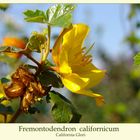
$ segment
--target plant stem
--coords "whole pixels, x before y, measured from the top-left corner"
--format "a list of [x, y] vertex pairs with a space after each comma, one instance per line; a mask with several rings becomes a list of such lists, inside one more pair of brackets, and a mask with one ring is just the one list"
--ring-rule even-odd
[[22, 52], [22, 54], [23, 54], [28, 58], [38, 65], [40, 68], [41, 64], [37, 61], [30, 55], [26, 53]]
[[[42, 55], [41, 60], [41, 64], [44, 64], [48, 55], [48, 54], [50, 50], [50, 46], [51, 32], [51, 28], [49, 24], [48, 27], [48, 32], [47, 45], [44, 50], [44, 54], [43, 54]], [[42, 54], [43, 52], [42, 50]]]
[[43, 59], [44, 53], [44, 49], [41, 49], [41, 58], [40, 62], [41, 64]]
[[50, 42], [51, 32], [51, 28], [48, 24], [48, 44], [50, 50]]
[[[24, 51], [19, 51], [21, 52], [17, 52], [23, 54], [24, 55], [35, 63], [40, 67], [42, 65], [37, 61], [29, 54]], [[2, 51], [4, 52], [8, 52], [10, 51], [4, 50], [6, 51]], [[9, 52], [11, 53], [15, 53], [16, 52]]]
[[12, 118], [9, 123], [14, 123], [20, 114], [22, 113], [20, 107]]
[[9, 122], [10, 123], [14, 123], [22, 112], [21, 108], [22, 98], [21, 96], [20, 100], [20, 104], [18, 109], [14, 115]]
[[4, 123], [8, 122], [7, 121], [7, 115], [6, 114], [2, 115], [4, 116]]

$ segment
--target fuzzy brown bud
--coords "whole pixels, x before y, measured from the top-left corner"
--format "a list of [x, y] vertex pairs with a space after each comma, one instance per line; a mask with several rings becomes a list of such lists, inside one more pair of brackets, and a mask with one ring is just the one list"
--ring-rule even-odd
[[36, 77], [33, 73], [29, 72], [29, 70], [22, 66], [21, 65], [11, 77], [12, 81], [10, 85], [5, 85], [4, 88], [5, 93], [7, 97], [12, 99], [13, 98], [22, 97], [21, 105], [21, 109], [26, 112], [27, 112], [30, 106], [38, 100], [38, 99], [43, 97], [44, 95], [45, 97], [45, 91], [42, 86], [40, 82], [38, 81]]

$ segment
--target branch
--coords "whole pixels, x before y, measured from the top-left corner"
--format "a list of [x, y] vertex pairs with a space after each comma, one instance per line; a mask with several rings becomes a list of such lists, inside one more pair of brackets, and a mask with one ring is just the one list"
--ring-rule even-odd
[[24, 52], [20, 52], [35, 63], [40, 67], [42, 65], [37, 61], [30, 55]]
[[18, 109], [14, 115], [9, 122], [10, 123], [14, 123], [22, 112], [21, 108], [22, 98], [21, 96], [20, 99], [20, 104]]
[[[24, 55], [35, 63], [40, 67], [42, 65], [37, 61], [29, 54], [24, 51], [26, 50], [18, 52], [16, 52]], [[15, 52], [10, 52], [9, 50], [5, 50], [1, 52], [5, 53], [7, 52], [10, 53], [17, 53]]]

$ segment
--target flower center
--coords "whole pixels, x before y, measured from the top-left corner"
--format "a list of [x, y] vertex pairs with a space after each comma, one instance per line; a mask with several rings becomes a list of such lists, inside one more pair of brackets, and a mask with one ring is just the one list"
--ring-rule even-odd
[[72, 68], [74, 66], [84, 66], [90, 63], [91, 63], [92, 59], [92, 56], [90, 55], [88, 55], [87, 51], [85, 52], [86, 47], [85, 49], [85, 47], [80, 50], [75, 54], [73, 59], [74, 61], [72, 62], [75, 62], [71, 64]]

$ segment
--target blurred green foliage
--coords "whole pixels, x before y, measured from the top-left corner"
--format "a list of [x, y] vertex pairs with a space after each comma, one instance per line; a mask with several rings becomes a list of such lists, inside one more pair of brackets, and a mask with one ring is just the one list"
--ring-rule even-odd
[[3, 4], [5, 3], [1, 4], [0, 5], [0, 10], [3, 10], [4, 11], [8, 9], [9, 8], [9, 4]]
[[132, 62], [129, 60], [125, 59], [121, 59], [117, 62], [111, 61], [111, 58], [107, 57], [107, 55], [102, 52], [101, 53], [101, 57], [106, 65], [107, 65], [107, 75], [105, 79], [94, 91], [98, 93], [102, 93], [102, 94], [105, 98], [105, 105], [102, 107], [97, 107], [94, 102], [91, 98], [73, 95], [72, 96], [72, 100], [74, 101], [74, 105], [78, 108], [80, 113], [83, 115], [81, 121], [82, 122], [103, 122], [112, 122], [110, 123], [119, 122], [140, 122], [140, 113], [139, 108], [140, 104], [140, 100], [139, 96], [140, 92], [140, 68], [135, 69], [135, 67], [132, 67]]
[[[98, 93], [102, 93], [105, 98], [105, 102], [106, 102], [104, 106], [100, 108], [96, 106], [94, 101], [91, 98], [78, 96], [79, 95], [72, 95], [72, 100], [73, 100], [76, 107], [79, 108], [79, 112], [83, 115], [81, 121], [87, 123], [94, 122], [105, 123], [103, 122], [117, 123], [121, 123], [140, 122], [140, 107], [139, 109], [140, 103], [140, 66], [135, 66], [133, 63], [133, 58], [126, 58], [122, 57], [118, 59], [113, 61], [111, 57], [110, 58], [104, 50], [99, 50], [98, 54], [99, 53], [100, 57], [106, 68], [107, 72], [106, 78], [104, 80], [94, 91]], [[132, 57], [134, 56], [139, 52], [140, 48], [140, 37], [138, 33], [139, 33], [140, 18], [138, 16], [140, 13], [140, 5], [136, 4], [133, 5], [130, 5], [130, 10], [128, 14], [128, 21], [130, 25], [130, 29], [129, 33], [125, 36], [124, 41], [124, 43], [127, 43], [127, 47], [130, 47], [130, 49], [133, 55]], [[139, 64], [139, 56], [138, 54], [135, 58], [135, 62], [135, 63]], [[138, 59], [136, 59], [137, 56]]]
[[139, 65], [140, 63], [140, 52], [138, 53], [134, 56], [134, 64]]

